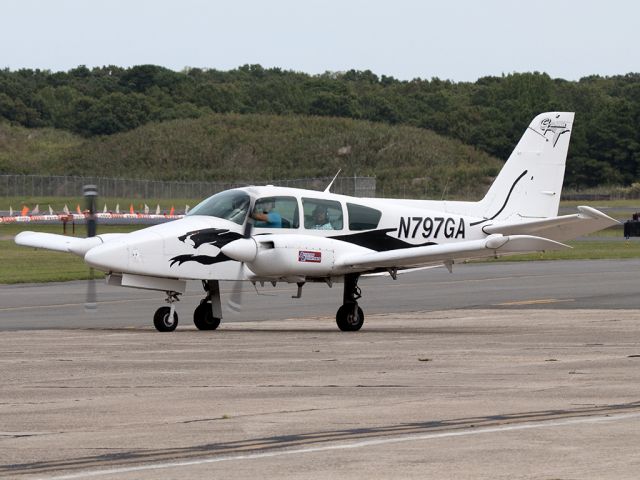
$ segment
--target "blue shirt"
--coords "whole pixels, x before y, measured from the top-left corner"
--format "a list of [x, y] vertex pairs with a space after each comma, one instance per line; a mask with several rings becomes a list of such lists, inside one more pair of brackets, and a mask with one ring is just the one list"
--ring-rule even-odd
[[274, 211], [269, 211], [271, 212], [267, 213], [268, 221], [256, 221], [255, 224], [256, 227], [267, 228], [282, 228], [282, 218], [279, 213]]

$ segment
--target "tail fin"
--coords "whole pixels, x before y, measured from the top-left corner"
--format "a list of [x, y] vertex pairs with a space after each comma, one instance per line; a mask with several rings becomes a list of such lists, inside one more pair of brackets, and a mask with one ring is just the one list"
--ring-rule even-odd
[[547, 112], [539, 115], [532, 121], [492, 185], [484, 198], [479, 202], [480, 212], [484, 218], [494, 220], [511, 220], [552, 217], [557, 215], [564, 175], [567, 154], [574, 116], [574, 112]]

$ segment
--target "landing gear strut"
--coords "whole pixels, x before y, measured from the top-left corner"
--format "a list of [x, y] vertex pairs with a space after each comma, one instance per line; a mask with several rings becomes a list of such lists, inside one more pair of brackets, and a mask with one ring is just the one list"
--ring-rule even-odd
[[193, 320], [196, 327], [200, 330], [215, 330], [219, 325], [221, 320], [222, 314], [220, 297], [219, 282], [211, 280], [207, 281], [203, 280], [203, 287], [207, 295], [205, 297], [194, 311], [193, 316]]
[[167, 297], [165, 300], [170, 306], [161, 307], [155, 312], [153, 321], [156, 329], [160, 332], [170, 332], [175, 330], [178, 324], [178, 316], [175, 310], [175, 302], [179, 301], [179, 297], [180, 293], [172, 291], [166, 291]]
[[356, 331], [360, 329], [364, 322], [364, 315], [362, 310], [358, 305], [357, 301], [361, 296], [361, 291], [357, 284], [359, 276], [358, 274], [347, 274], [344, 278], [344, 285], [343, 304], [338, 310], [336, 316], [336, 323], [341, 331]]

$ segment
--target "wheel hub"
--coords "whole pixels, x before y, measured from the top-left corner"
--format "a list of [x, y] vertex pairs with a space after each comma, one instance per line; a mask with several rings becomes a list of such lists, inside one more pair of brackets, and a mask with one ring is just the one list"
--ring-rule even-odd
[[170, 313], [167, 313], [164, 317], [163, 319], [165, 326], [169, 327], [173, 326], [174, 322], [174, 321]]

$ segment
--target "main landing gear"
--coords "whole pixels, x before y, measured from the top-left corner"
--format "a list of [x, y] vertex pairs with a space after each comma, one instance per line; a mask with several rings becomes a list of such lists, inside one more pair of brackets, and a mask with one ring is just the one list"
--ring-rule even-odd
[[207, 295], [194, 310], [193, 319], [195, 326], [200, 330], [214, 330], [218, 328], [222, 316], [219, 285], [219, 281], [203, 281], [203, 287]]
[[358, 274], [347, 274], [344, 278], [344, 285], [343, 304], [338, 310], [336, 316], [336, 323], [341, 331], [356, 331], [360, 329], [364, 322], [364, 315], [362, 310], [358, 305], [357, 301], [361, 296], [361, 291], [357, 284], [359, 276]]
[[[200, 330], [214, 330], [218, 328], [222, 317], [219, 283], [218, 281], [203, 281], [203, 287], [206, 293], [205, 297], [195, 309], [193, 315], [193, 320], [196, 327]], [[170, 332], [175, 330], [178, 324], [178, 316], [175, 310], [175, 302], [179, 301], [179, 297], [180, 293], [172, 291], [166, 291], [167, 297], [165, 301], [170, 305], [161, 307], [154, 313], [154, 325], [157, 330], [161, 332]]]
[[[364, 314], [357, 301], [361, 298], [361, 291], [357, 284], [359, 278], [359, 274], [347, 274], [344, 278], [343, 304], [338, 310], [336, 316], [336, 323], [341, 331], [359, 331], [364, 324]], [[206, 296], [195, 309], [193, 315], [194, 324], [200, 330], [216, 330], [220, 324], [222, 316], [219, 281], [202, 281]], [[175, 330], [178, 324], [178, 316], [175, 310], [175, 302], [179, 301], [180, 292], [168, 291], [166, 301], [170, 305], [161, 307], [154, 313], [154, 327], [161, 332], [170, 332]]]

